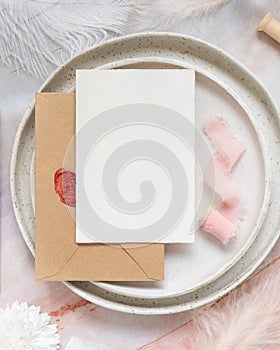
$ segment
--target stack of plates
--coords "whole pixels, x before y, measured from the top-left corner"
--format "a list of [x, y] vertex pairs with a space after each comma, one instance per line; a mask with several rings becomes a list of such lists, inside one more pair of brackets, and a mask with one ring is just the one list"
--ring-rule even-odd
[[[121, 311], [145, 314], [161, 314], [178, 312], [194, 308], [216, 300], [235, 287], [253, 272], [269, 252], [279, 236], [279, 206], [278, 201], [280, 197], [280, 143], [279, 139], [280, 131], [278, 115], [270, 96], [249, 71], [221, 50], [207, 43], [194, 38], [164, 33], [158, 34], [148, 34], [134, 35], [111, 40], [81, 54], [56, 71], [42, 87], [41, 92], [69, 92], [75, 88], [75, 69], [92, 69], [135, 68], [139, 69], [158, 68], [193, 68], [196, 72], [196, 127], [201, 128], [206, 117], [215, 115], [224, 116], [246, 146], [246, 151], [236, 167], [232, 175], [240, 190], [245, 208], [238, 236], [225, 247], [208, 234], [198, 231], [195, 244], [187, 245], [167, 245], [165, 257], [165, 282], [138, 282], [106, 283], [86, 282], [65, 282], [67, 286], [77, 294], [99, 305]], [[33, 190], [33, 180], [32, 161], [34, 150], [34, 103], [32, 103], [23, 117], [18, 130], [13, 151], [11, 169], [11, 185], [14, 207], [19, 226], [27, 244], [34, 255], [34, 212], [32, 204]]]

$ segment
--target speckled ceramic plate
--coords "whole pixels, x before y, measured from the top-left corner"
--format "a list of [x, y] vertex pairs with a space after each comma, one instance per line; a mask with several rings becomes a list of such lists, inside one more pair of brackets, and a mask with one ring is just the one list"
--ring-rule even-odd
[[[135, 35], [112, 40], [82, 54], [55, 72], [42, 88], [42, 91], [63, 92], [71, 90], [75, 83], [75, 68], [132, 68], [191, 67], [196, 70], [196, 112], [197, 124], [202, 123], [205, 117], [215, 114], [224, 114], [242, 139], [246, 140], [246, 152], [233, 175], [244, 196], [246, 211], [241, 231], [237, 239], [224, 249], [208, 236], [198, 232], [195, 245], [182, 247], [167, 246], [165, 283], [103, 283], [81, 282], [65, 283], [70, 289], [89, 300], [103, 306], [122, 311], [151, 314], [157, 314], [177, 312], [196, 307], [215, 300], [236, 286], [255, 269], [269, 252], [279, 235], [279, 206], [277, 202], [279, 195], [279, 123], [276, 109], [268, 94], [251, 73], [222, 51], [204, 42], [193, 38], [162, 33]], [[32, 103], [25, 114], [19, 127], [14, 146], [11, 168], [11, 187], [16, 216], [23, 236], [34, 255], [34, 218], [30, 190], [30, 168], [34, 146], [34, 104]]]

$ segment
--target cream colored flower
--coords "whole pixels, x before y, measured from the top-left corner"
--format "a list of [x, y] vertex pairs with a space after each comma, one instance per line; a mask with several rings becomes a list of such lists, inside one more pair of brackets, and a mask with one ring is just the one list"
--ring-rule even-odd
[[20, 303], [16, 302], [9, 306], [9, 305], [4, 309], [0, 309], [0, 350], [54, 350], [59, 348], [59, 336], [57, 333], [57, 326], [49, 324], [51, 317], [46, 313], [40, 313], [40, 307], [30, 306], [29, 308], [26, 302]]

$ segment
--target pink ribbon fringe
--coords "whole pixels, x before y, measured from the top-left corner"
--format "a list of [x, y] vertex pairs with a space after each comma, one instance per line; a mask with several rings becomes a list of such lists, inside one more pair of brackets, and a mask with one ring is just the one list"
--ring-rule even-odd
[[[224, 118], [220, 117], [211, 117], [206, 122], [204, 128], [205, 133], [211, 141], [217, 153], [213, 154], [213, 161], [215, 173], [215, 185], [213, 189], [217, 195], [221, 198], [221, 204], [218, 210], [211, 208], [202, 223], [202, 227], [206, 232], [210, 233], [220, 240], [224, 245], [228, 243], [230, 239], [236, 235], [240, 206], [240, 197], [236, 186], [230, 177], [232, 169], [246, 149], [237, 138]], [[209, 187], [213, 186], [206, 178], [206, 183]]]

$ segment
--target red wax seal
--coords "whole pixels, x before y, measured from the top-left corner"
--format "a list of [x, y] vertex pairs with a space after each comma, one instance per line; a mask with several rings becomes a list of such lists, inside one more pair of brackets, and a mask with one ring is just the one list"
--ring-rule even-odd
[[76, 206], [76, 176], [75, 172], [70, 171], [63, 169], [65, 168], [60, 168], [55, 172], [54, 177], [54, 182], [55, 192], [59, 195], [61, 202], [69, 206], [74, 207]]

